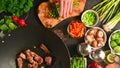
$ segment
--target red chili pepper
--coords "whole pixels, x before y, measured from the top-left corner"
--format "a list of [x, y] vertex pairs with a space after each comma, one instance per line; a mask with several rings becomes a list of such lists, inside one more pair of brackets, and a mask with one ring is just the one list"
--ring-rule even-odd
[[18, 21], [20, 19], [16, 16], [12, 16], [12, 20], [14, 21]]
[[26, 25], [25, 20], [21, 19], [20, 19], [17, 21], [20, 26], [27, 26], [27, 23]]
[[26, 25], [25, 20], [21, 19], [16, 16], [14, 16], [13, 15], [12, 20], [17, 22], [20, 26], [27, 26], [27, 23]]

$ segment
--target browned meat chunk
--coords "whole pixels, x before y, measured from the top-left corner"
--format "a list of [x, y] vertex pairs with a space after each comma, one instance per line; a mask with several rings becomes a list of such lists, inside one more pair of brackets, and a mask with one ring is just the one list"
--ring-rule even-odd
[[34, 63], [33, 64], [33, 68], [37, 68], [38, 67], [38, 63], [36, 62]]
[[20, 58], [17, 58], [18, 68], [22, 68], [23, 64], [23, 62], [22, 58], [18, 57]]
[[50, 56], [46, 56], [45, 59], [45, 61], [47, 65], [51, 65], [52, 63], [52, 57]]
[[28, 64], [28, 68], [38, 68], [38, 64], [39, 63], [35, 62], [32, 64]]
[[26, 59], [26, 55], [24, 53], [20, 53], [20, 55], [19, 55], [22, 59]]
[[28, 58], [27, 56], [27, 60], [31, 63], [34, 63], [35, 62], [33, 58], [34, 57], [29, 56]]
[[43, 44], [41, 44], [40, 47], [44, 52], [49, 54], [50, 52], [50, 50]]
[[29, 49], [25, 51], [26, 53], [27, 59], [30, 63], [34, 63], [36, 61], [33, 60], [33, 56], [31, 55], [31, 51]]
[[30, 63], [35, 63], [36, 60], [39, 64], [41, 64], [43, 63], [43, 58], [42, 57], [37, 55], [37, 54], [33, 52], [28, 49], [27, 51], [26, 49], [27, 58]]
[[[52, 57], [50, 56], [45, 57], [45, 61], [43, 60], [43, 58], [34, 52], [29, 49], [28, 49], [23, 53], [22, 52], [19, 54], [19, 57], [17, 59], [18, 68], [21, 68], [23, 67], [26, 66], [26, 64], [25, 65], [23, 65], [23, 60], [24, 62], [26, 61], [28, 61], [28, 65], [27, 65], [27, 68], [38, 68], [38, 65], [41, 65], [43, 62], [46, 62], [47, 65], [51, 65], [52, 64]], [[41, 66], [40, 68], [46, 68], [44, 66]], [[24, 60], [26, 60], [24, 61]], [[46, 49], [46, 48], [45, 48]]]
[[40, 64], [44, 63], [43, 62], [43, 58], [40, 56], [38, 56], [37, 53], [34, 57], [35, 60]]
[[28, 64], [28, 68], [32, 68], [34, 66], [32, 64]]

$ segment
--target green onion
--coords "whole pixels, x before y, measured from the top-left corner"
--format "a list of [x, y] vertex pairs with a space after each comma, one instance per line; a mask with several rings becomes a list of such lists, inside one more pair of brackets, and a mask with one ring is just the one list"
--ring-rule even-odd
[[104, 23], [109, 21], [113, 15], [117, 6], [118, 5], [120, 1], [118, 0], [103, 0], [103, 1], [99, 3], [92, 8], [93, 9], [97, 12], [100, 18], [100, 22]]
[[103, 25], [103, 28], [108, 32], [112, 30], [117, 24], [120, 20], [120, 7], [119, 9], [115, 15], [110, 21]]

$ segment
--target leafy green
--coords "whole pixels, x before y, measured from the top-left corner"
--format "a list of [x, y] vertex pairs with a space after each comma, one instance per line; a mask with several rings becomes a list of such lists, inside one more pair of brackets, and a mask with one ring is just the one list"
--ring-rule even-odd
[[5, 31], [9, 29], [9, 27], [5, 24], [4, 24], [0, 26], [0, 29], [3, 31]]
[[4, 34], [6, 34], [12, 31], [13, 30], [14, 30], [19, 27], [18, 23], [17, 25], [16, 22], [14, 22], [11, 18], [11, 16], [4, 16], [4, 18], [0, 20], [0, 30], [2, 30]]
[[73, 2], [73, 8], [79, 5], [80, 2]]
[[27, 12], [28, 12], [33, 5], [33, 0], [0, 0], [0, 6], [1, 4], [0, 11], [0, 12], [4, 12], [3, 11], [13, 14], [12, 15], [18, 16], [18, 17]]
[[59, 6], [53, 6], [51, 3], [49, 9], [50, 9], [49, 13], [51, 17], [52, 16], [54, 18], [58, 18], [59, 16], [59, 12], [58, 14], [59, 10], [58, 12]]
[[0, 25], [3, 25], [5, 23], [3, 18], [2, 20], [1, 18], [0, 23]]

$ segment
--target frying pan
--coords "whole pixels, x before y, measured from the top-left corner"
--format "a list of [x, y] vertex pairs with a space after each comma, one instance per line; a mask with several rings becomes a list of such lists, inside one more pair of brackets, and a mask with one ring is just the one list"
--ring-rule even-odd
[[[55, 55], [55, 61], [52, 67], [55, 68], [70, 68], [70, 59], [69, 59], [70, 57], [68, 51], [68, 50], [62, 41], [53, 33], [52, 32], [45, 29], [44, 28], [28, 28], [27, 27], [25, 28], [20, 28], [16, 30], [9, 34], [12, 36], [9, 36], [5, 35], [7, 36], [3, 39], [4, 41], [4, 43], [0, 42], [0, 68], [16, 68], [17, 66], [16, 67], [16, 62], [17, 54], [24, 50], [33, 48], [34, 46], [39, 47], [41, 43], [44, 43], [45, 44], [47, 48], [49, 48], [51, 52], [53, 55], [54, 57]], [[40, 55], [43, 53], [39, 52], [41, 53], [36, 53]], [[27, 30], [30, 29], [32, 30]]]
[[44, 53], [40, 52], [42, 51], [38, 52], [32, 48], [35, 46], [39, 48], [40, 44], [43, 43], [45, 44], [47, 48], [51, 51], [51, 54], [55, 57], [55, 61], [53, 65], [52, 64], [52, 68], [70, 68], [70, 55], [67, 48], [59, 37], [55, 34], [47, 29], [46, 29], [40, 25], [38, 21], [35, 19], [36, 17], [33, 12], [35, 10], [31, 9], [28, 14], [26, 21], [26, 23], [29, 25], [25, 27], [21, 27], [13, 31], [9, 34], [5, 36], [5, 37], [1, 40], [5, 42], [1, 42], [0, 40], [0, 68], [17, 68], [17, 66], [16, 59], [19, 53], [27, 49], [32, 49], [37, 52], [37, 54], [41, 55]]

